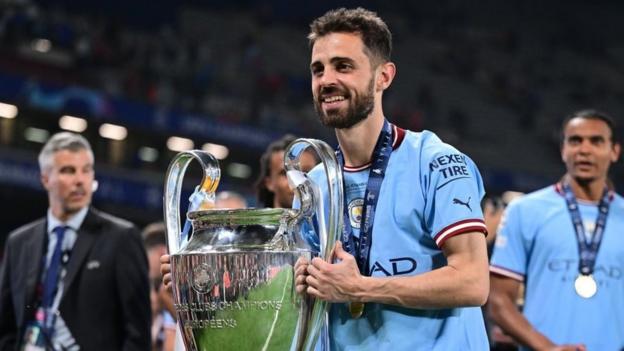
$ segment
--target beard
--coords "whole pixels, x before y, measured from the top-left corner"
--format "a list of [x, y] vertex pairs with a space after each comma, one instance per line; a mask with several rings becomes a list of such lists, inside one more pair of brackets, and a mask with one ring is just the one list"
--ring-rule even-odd
[[[355, 92], [352, 96], [346, 89], [342, 89], [338, 87], [334, 87], [324, 88], [319, 91], [318, 97], [314, 98], [314, 108], [321, 122], [325, 126], [340, 129], [348, 129], [367, 118], [374, 108], [374, 79], [371, 79], [366, 91], [362, 92]], [[337, 91], [341, 92], [349, 101], [349, 105], [346, 110], [337, 109], [326, 113], [322, 107], [321, 96], [328, 93], [332, 93]]]

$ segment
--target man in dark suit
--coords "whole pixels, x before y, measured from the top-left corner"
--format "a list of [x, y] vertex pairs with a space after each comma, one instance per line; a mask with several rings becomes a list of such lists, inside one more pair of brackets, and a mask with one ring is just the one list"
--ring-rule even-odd
[[129, 222], [101, 212], [89, 206], [95, 186], [92, 149], [86, 139], [79, 135], [63, 132], [55, 135], [46, 143], [39, 156], [42, 183], [48, 193], [49, 209], [45, 217], [22, 227], [9, 234], [0, 272], [0, 350], [28, 349], [33, 350], [150, 350], [150, 307], [147, 262], [139, 231]]

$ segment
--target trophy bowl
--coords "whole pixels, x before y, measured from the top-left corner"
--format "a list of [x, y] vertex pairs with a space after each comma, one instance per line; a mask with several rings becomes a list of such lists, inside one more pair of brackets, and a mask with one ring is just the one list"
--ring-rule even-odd
[[294, 269], [296, 261], [301, 257], [311, 260], [315, 252], [294, 242], [292, 232], [297, 225], [297, 212], [289, 209], [247, 209], [243, 210], [207, 210], [188, 213], [193, 225], [193, 234], [187, 244], [177, 253], [171, 255], [172, 271], [176, 272], [173, 282], [175, 307], [183, 326], [183, 332], [198, 350], [281, 350], [300, 349], [306, 336], [306, 319], [309, 315], [311, 303], [295, 292]]
[[[170, 254], [174, 305], [187, 350], [312, 350], [318, 342], [327, 342], [318, 335], [326, 320], [327, 303], [295, 292], [295, 265], [300, 258], [310, 259], [319, 256], [327, 260], [342, 226], [342, 175], [338, 168], [333, 152], [324, 142], [308, 139], [298, 139], [288, 147], [285, 157], [285, 164], [298, 209], [206, 209], [192, 210], [186, 214], [194, 230], [188, 235], [181, 231], [179, 204], [183, 175], [190, 161], [197, 159], [205, 171], [201, 187], [208, 199], [213, 198], [220, 175], [217, 161], [211, 154], [197, 150], [181, 152], [172, 161], [167, 172], [164, 201], [168, 248]], [[298, 169], [298, 158], [305, 149], [311, 146], [317, 151], [327, 176], [330, 201], [327, 213], [318, 187]]]

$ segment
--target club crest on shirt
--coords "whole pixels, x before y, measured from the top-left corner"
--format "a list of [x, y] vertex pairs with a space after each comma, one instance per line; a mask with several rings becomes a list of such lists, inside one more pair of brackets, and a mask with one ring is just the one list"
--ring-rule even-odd
[[348, 210], [351, 227], [355, 229], [360, 229], [361, 218], [362, 218], [363, 199], [358, 198], [352, 200], [348, 205]]

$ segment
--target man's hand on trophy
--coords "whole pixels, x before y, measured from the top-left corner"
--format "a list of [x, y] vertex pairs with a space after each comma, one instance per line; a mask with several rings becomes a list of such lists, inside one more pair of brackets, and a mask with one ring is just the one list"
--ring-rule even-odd
[[342, 244], [339, 240], [334, 249], [333, 255], [337, 263], [332, 264], [327, 262], [320, 258], [314, 258], [311, 263], [307, 268], [308, 275], [305, 282], [308, 284], [307, 293], [326, 301], [333, 302], [343, 302], [360, 301], [361, 299], [359, 292], [362, 285], [362, 277], [354, 257], [343, 249]]
[[307, 290], [308, 286], [306, 282], [306, 279], [308, 275], [307, 270], [309, 264], [309, 260], [303, 257], [300, 257], [295, 264], [295, 286], [297, 294], [303, 294]]
[[170, 256], [166, 254], [160, 257], [161, 269], [160, 269], [163, 276], [163, 283], [167, 290], [170, 292], [172, 291], [172, 283], [171, 285], [172, 279], [171, 275]]

